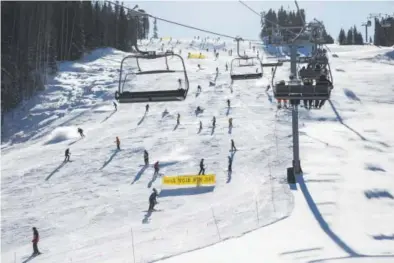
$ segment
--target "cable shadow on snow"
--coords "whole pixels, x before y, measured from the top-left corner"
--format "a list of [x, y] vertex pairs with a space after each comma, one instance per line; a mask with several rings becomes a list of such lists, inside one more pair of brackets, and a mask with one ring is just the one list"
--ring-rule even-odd
[[343, 120], [339, 113], [334, 105], [331, 100], [328, 100], [330, 105], [334, 112], [336, 116], [338, 121], [344, 126], [357, 135], [364, 141], [367, 141], [367, 139], [362, 135], [358, 132], [343, 122]]
[[47, 181], [48, 180], [57, 172], [66, 164], [66, 162], [62, 162], [56, 169], [51, 172], [52, 173], [48, 175], [45, 180]]
[[116, 149], [111, 156], [103, 165], [99, 170], [101, 170], [105, 168], [112, 160], [120, 150]]
[[323, 217], [313, 199], [307, 187], [303, 178], [303, 175], [299, 175], [301, 176], [297, 176], [297, 182], [311, 211], [323, 231], [343, 250], [352, 257], [359, 256], [361, 256], [349, 246], [337, 235], [333, 232], [328, 224]]
[[145, 170], [150, 166], [148, 165], [146, 165], [141, 168], [141, 169], [136, 175], [134, 179], [131, 184], [133, 184], [140, 179]]

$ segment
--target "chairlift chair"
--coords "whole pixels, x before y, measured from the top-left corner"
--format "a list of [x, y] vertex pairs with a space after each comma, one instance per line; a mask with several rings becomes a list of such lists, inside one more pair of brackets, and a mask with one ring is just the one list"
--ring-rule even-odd
[[[235, 58], [231, 61], [230, 70], [230, 74], [231, 80], [246, 80], [257, 79], [261, 79], [263, 74], [262, 71], [262, 65], [261, 60], [257, 57], [237, 57], [239, 58]], [[236, 73], [235, 70], [236, 68], [245, 67], [250, 67], [254, 69], [255, 69], [255, 66], [259, 67], [261, 71], [257, 72], [243, 73]], [[255, 59], [258, 61], [257, 65], [253, 64], [252, 65], [238, 66], [236, 64], [241, 65], [241, 62], [250, 60], [251, 59]]]
[[[147, 54], [134, 54], [126, 56], [121, 62], [118, 91], [115, 94], [115, 99], [120, 103], [131, 103], [154, 102], [177, 101], [182, 101], [186, 99], [189, 88], [189, 82], [186, 69], [183, 58], [180, 55], [169, 52], [158, 54], [155, 52], [150, 52]], [[159, 74], [171, 74], [178, 72], [182, 72], [184, 76], [183, 83], [183, 87], [176, 89], [166, 90], [144, 91], [139, 92], [131, 91], [125, 91], [124, 88], [128, 76], [132, 74], [138, 75]], [[183, 66], [183, 70], [170, 70], [167, 63], [167, 69], [163, 70], [163, 69], [143, 71], [139, 65], [138, 60], [154, 60], [160, 58], [166, 58], [166, 62], [168, 56], [173, 56], [179, 58]], [[134, 72], [127, 74], [123, 75], [124, 62], [131, 59], [135, 59], [137, 62], [138, 72]]]

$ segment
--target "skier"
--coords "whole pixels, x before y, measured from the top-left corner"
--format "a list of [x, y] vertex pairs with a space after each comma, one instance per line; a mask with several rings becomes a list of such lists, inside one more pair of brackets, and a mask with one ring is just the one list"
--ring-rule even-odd
[[120, 141], [117, 135], [116, 140], [116, 142], [115, 140], [117, 147], [117, 149], [120, 150]]
[[159, 174], [159, 161], [157, 161], [154, 165], [154, 176], [160, 175]]
[[70, 159], [70, 152], [68, 147], [65, 152], [65, 158], [64, 162], [68, 162]]
[[201, 159], [200, 164], [200, 170], [198, 175], [205, 175], [204, 160], [205, 159]]
[[229, 128], [232, 128], [233, 127], [232, 120], [234, 119], [230, 118], [229, 119]]
[[229, 109], [230, 107], [230, 103], [231, 105], [230, 99], [227, 99], [227, 104]]
[[231, 139], [231, 150], [229, 151], [237, 151], [236, 147], [235, 146], [234, 141], [235, 140]]
[[216, 117], [214, 116], [212, 120], [212, 125], [215, 129], [216, 125]]
[[148, 212], [150, 212], [154, 211], [154, 207], [157, 203], [157, 191], [154, 187], [153, 190], [153, 191], [149, 198], [149, 205]]
[[117, 106], [116, 102], [113, 102], [114, 108], [116, 112], [117, 110]]
[[228, 66], [227, 61], [225, 65], [226, 71], [228, 71]]
[[149, 112], [149, 104], [146, 104], [146, 108], [145, 106], [146, 109], [146, 112]]
[[32, 228], [33, 232], [33, 241], [32, 239], [33, 247], [33, 253], [32, 255], [34, 256], [39, 255], [42, 253], [40, 252], [39, 251], [37, 245], [39, 241], [39, 234], [36, 228], [37, 227], [34, 227]]
[[266, 91], [267, 91], [272, 87], [270, 85], [267, 85]]
[[232, 172], [232, 159], [229, 155], [228, 157], [228, 171], [231, 172]]
[[181, 124], [180, 123], [180, 115], [178, 112], [177, 117], [177, 125]]
[[202, 121], [200, 121], [199, 124], [199, 130], [202, 130]]
[[200, 106], [197, 106], [195, 113], [196, 111], [196, 115], [197, 115], [203, 111]]
[[202, 90], [201, 91], [201, 86], [199, 85], [198, 84], [197, 91], [198, 92], [200, 93]]
[[219, 74], [219, 70], [217, 66], [216, 68], [216, 74], [218, 75]]
[[146, 166], [149, 164], [149, 155], [147, 151], [145, 149], [144, 152], [144, 162]]
[[83, 129], [79, 128], [78, 129], [78, 133], [80, 134], [81, 138], [82, 138], [86, 136], [83, 134]]
[[178, 80], [179, 86], [180, 89], [182, 86], [182, 79], [179, 78]]

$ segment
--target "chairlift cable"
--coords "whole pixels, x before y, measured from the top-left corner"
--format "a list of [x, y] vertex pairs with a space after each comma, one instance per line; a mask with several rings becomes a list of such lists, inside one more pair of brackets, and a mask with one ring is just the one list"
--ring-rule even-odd
[[[237, 38], [232, 36], [215, 32], [204, 29], [203, 29], [188, 25], [177, 22], [172, 21], [162, 18], [146, 13], [143, 13], [132, 9], [113, 2], [111, 1], [106, 0], [105, 2], [107, 2], [117, 6], [121, 6], [126, 9], [138, 14], [140, 15], [138, 16], [146, 16], [161, 21], [172, 24], [191, 29], [218, 36], [228, 38], [235, 40]], [[245, 39], [243, 40], [250, 41], [259, 41], [257, 40]]]

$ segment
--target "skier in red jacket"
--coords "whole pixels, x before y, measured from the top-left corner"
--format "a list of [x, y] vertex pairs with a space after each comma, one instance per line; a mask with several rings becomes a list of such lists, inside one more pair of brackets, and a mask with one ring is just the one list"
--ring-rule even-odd
[[33, 241], [32, 239], [33, 247], [33, 254], [32, 254], [33, 256], [41, 254], [38, 249], [37, 244], [39, 241], [39, 234], [36, 228], [37, 227], [33, 227], [32, 229], [33, 231]]

